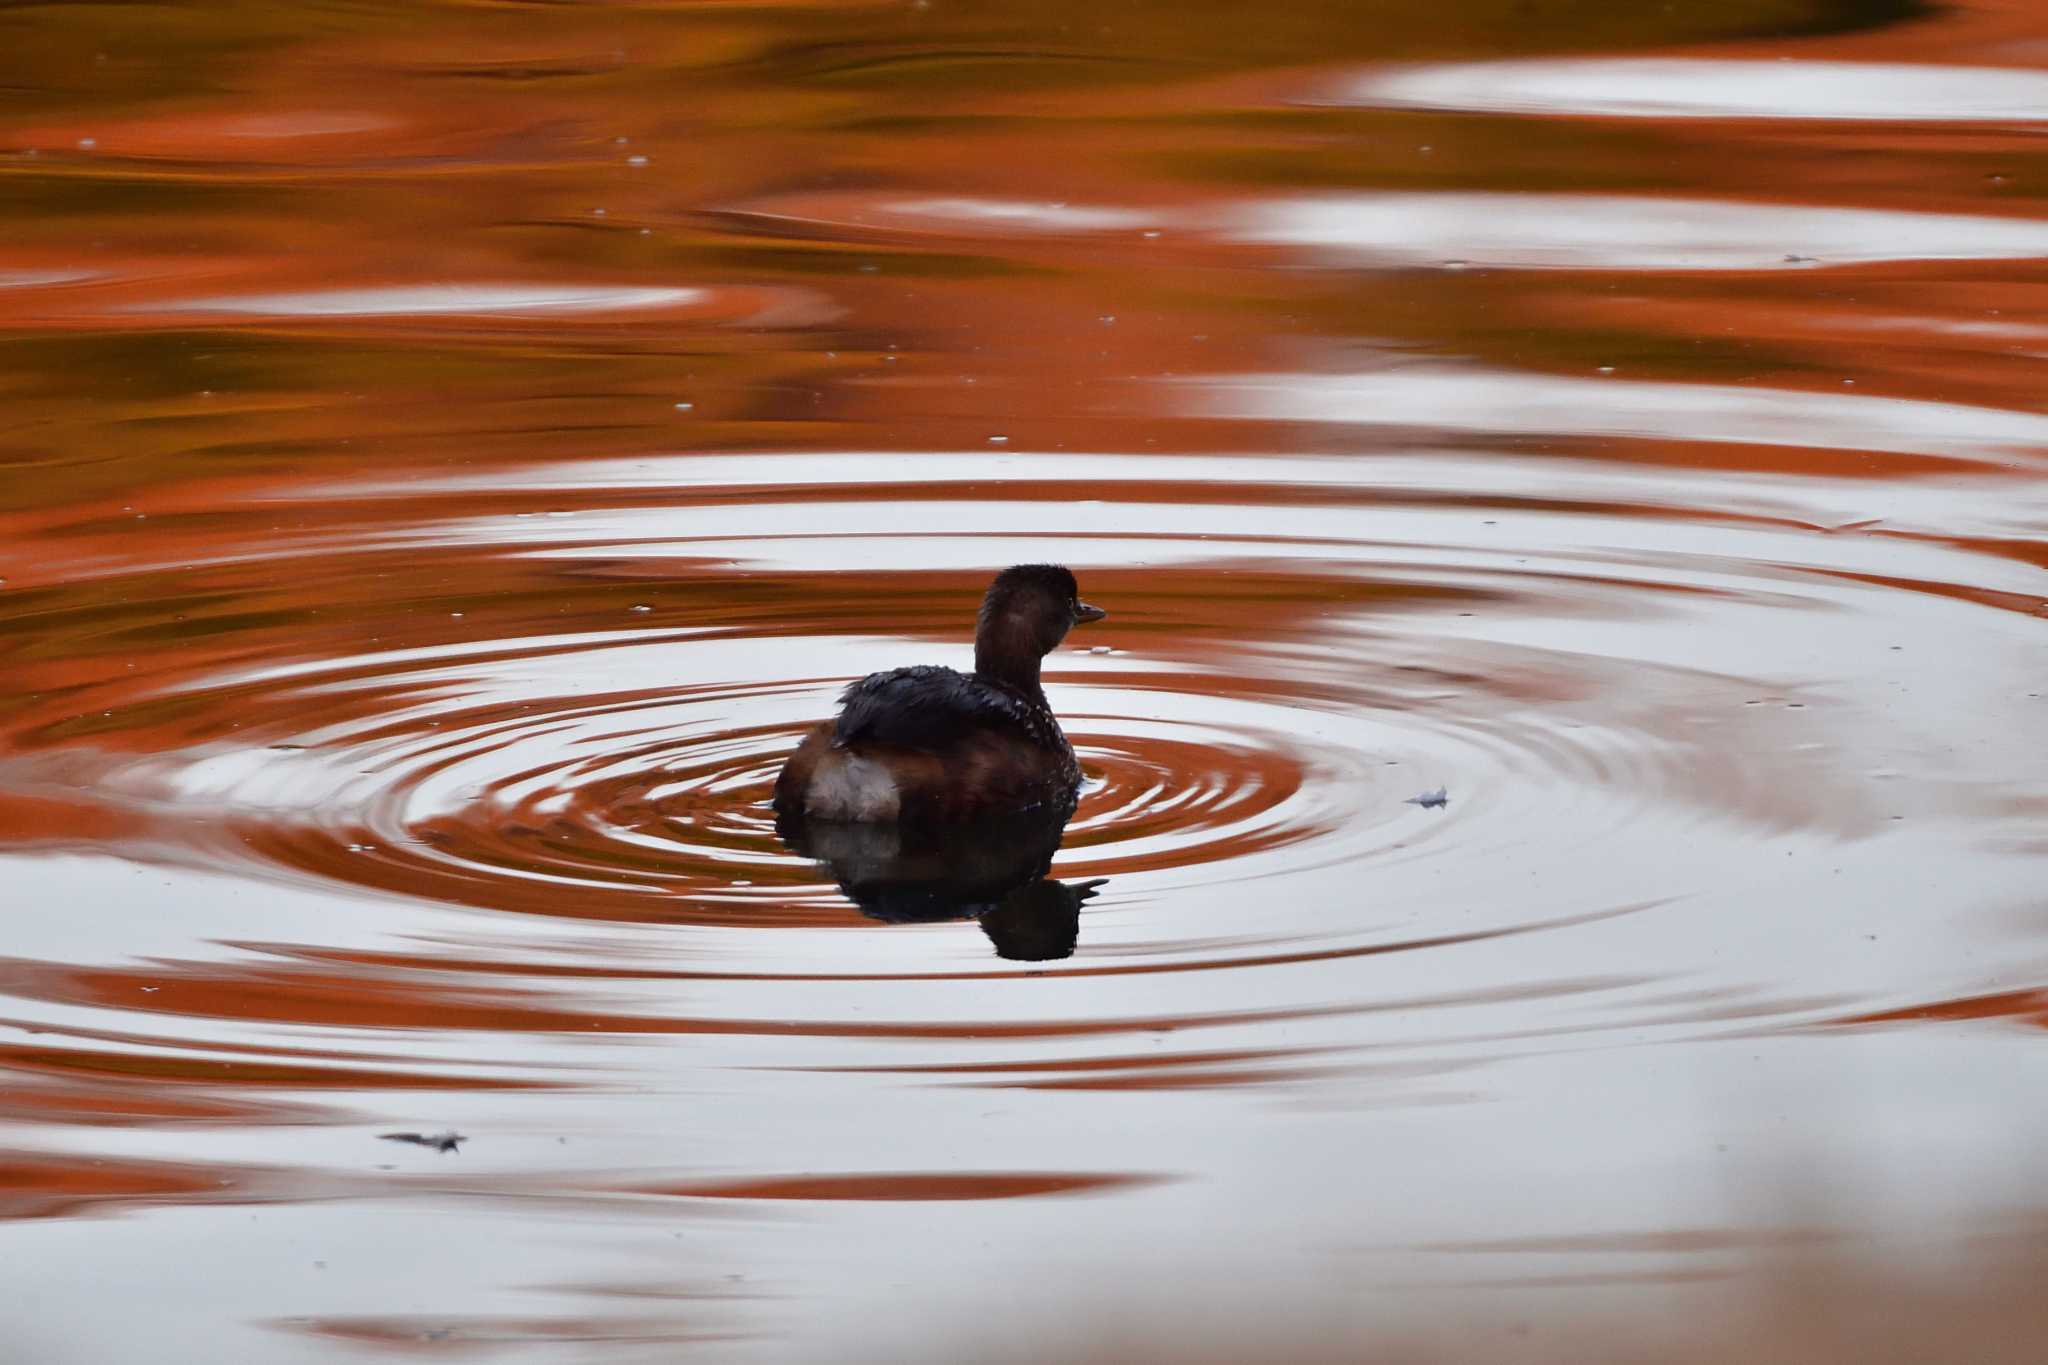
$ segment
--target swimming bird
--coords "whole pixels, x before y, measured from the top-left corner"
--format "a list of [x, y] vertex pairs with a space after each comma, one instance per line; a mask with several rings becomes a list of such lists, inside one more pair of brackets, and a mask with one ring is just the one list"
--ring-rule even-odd
[[814, 726], [782, 769], [774, 790], [774, 808], [783, 815], [862, 822], [953, 822], [1072, 800], [1081, 779], [1078, 761], [1041, 688], [1040, 662], [1077, 625], [1100, 621], [1107, 612], [1080, 599], [1075, 577], [1062, 565], [1017, 565], [999, 572], [984, 596], [976, 623], [974, 671], [970, 674], [929, 664], [874, 673], [846, 687], [837, 719]]

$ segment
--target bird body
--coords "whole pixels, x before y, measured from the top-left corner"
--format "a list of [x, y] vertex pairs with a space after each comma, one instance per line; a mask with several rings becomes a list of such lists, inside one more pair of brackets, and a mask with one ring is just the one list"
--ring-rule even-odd
[[1101, 619], [1106, 613], [1080, 600], [1072, 574], [1058, 565], [1023, 565], [999, 573], [986, 594], [977, 623], [975, 672], [923, 665], [877, 672], [846, 687], [837, 719], [814, 726], [778, 776], [773, 804], [784, 815], [863, 822], [948, 822], [1023, 810], [1052, 801], [1070, 800], [1079, 784], [1080, 766], [1039, 685], [1040, 662], [1073, 625]]

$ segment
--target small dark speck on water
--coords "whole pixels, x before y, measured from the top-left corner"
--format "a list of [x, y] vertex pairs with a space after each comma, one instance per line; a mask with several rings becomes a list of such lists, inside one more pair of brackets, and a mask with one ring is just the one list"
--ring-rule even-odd
[[437, 1134], [423, 1134], [415, 1132], [396, 1132], [380, 1134], [381, 1139], [428, 1147], [443, 1153], [457, 1151], [460, 1144], [468, 1140], [466, 1136], [449, 1131]]
[[1414, 804], [1426, 809], [1448, 807], [1448, 793], [1446, 787], [1440, 787], [1433, 791], [1428, 791], [1406, 799], [1405, 804]]

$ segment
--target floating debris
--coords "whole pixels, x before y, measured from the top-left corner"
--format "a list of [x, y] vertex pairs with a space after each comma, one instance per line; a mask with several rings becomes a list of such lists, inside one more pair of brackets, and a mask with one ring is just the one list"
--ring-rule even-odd
[[1426, 809], [1447, 807], [1448, 801], [1447, 787], [1440, 787], [1433, 791], [1428, 791], [1406, 799], [1405, 804], [1414, 804]]
[[457, 1151], [461, 1143], [467, 1141], [467, 1137], [452, 1131], [435, 1134], [423, 1134], [415, 1132], [396, 1132], [380, 1134], [380, 1139], [428, 1147], [443, 1153]]

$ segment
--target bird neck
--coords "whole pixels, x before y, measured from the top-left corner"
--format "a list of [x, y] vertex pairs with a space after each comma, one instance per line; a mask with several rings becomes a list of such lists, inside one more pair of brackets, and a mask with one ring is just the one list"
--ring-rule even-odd
[[1044, 698], [1040, 677], [1041, 657], [1035, 650], [1015, 648], [1015, 643], [999, 636], [977, 638], [974, 673], [984, 680], [1003, 685], [1043, 704]]

